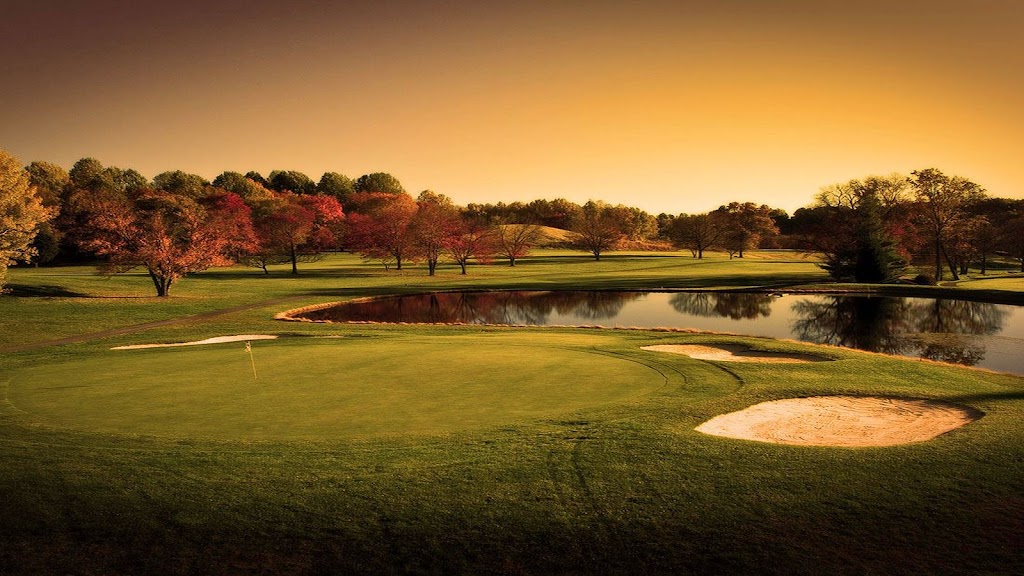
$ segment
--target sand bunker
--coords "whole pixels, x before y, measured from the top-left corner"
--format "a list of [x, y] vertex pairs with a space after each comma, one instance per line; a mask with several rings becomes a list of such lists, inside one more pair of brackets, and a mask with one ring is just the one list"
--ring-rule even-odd
[[642, 347], [643, 350], [681, 354], [697, 359], [737, 362], [760, 363], [802, 363], [826, 361], [831, 360], [817, 355], [793, 353], [752, 350], [745, 346], [733, 344], [717, 344], [713, 346], [705, 345], [655, 345]]
[[697, 431], [716, 436], [783, 444], [817, 446], [868, 447], [889, 446], [929, 440], [980, 418], [983, 413], [969, 408], [932, 400], [872, 397], [831, 396], [787, 399], [761, 403], [739, 411], [715, 417], [697, 427]]
[[234, 335], [232, 336], [222, 336], [210, 338], [202, 340], [178, 343], [156, 344], [144, 344], [120, 346], [111, 348], [113, 350], [140, 349], [166, 347], [191, 346], [243, 341], [264, 340], [279, 338], [275, 335]]

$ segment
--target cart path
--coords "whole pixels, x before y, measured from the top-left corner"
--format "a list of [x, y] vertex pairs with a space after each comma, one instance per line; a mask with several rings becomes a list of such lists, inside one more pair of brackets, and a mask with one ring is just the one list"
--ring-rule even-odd
[[138, 324], [44, 341], [22, 344], [0, 346], [0, 353], [12, 353], [105, 338], [149, 330], [155, 328], [195, 321], [200, 321], [238, 312], [274, 305], [297, 299], [309, 297], [302, 295], [297, 295], [270, 299], [248, 304], [215, 310], [187, 316]]

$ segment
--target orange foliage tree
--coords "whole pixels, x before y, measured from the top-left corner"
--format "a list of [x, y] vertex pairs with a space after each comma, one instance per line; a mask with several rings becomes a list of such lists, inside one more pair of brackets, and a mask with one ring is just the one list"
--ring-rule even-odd
[[188, 274], [217, 266], [230, 265], [239, 254], [251, 249], [255, 242], [249, 209], [236, 194], [222, 192], [198, 199], [160, 191], [146, 190], [134, 197], [97, 196], [84, 206], [88, 232], [80, 241], [81, 247], [107, 259], [101, 269], [106, 273], [117, 273], [143, 266], [149, 274], [159, 297], [167, 297], [172, 283]]

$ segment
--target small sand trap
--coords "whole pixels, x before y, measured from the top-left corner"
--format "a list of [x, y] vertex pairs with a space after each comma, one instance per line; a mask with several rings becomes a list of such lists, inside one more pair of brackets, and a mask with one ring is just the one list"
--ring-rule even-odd
[[754, 363], [803, 363], [827, 361], [831, 359], [820, 356], [809, 354], [789, 353], [752, 350], [745, 346], [732, 344], [717, 344], [713, 346], [701, 345], [659, 345], [645, 346], [640, 349], [651, 351], [672, 353], [686, 355], [696, 359]]
[[234, 335], [232, 336], [222, 336], [210, 338], [202, 340], [178, 343], [156, 344], [144, 344], [120, 346], [111, 348], [113, 350], [142, 349], [149, 348], [191, 346], [244, 341], [261, 340], [278, 339], [277, 335]]
[[970, 408], [933, 400], [842, 396], [785, 399], [761, 403], [739, 411], [715, 417], [697, 427], [697, 431], [711, 435], [783, 444], [815, 446], [867, 447], [889, 446], [929, 440], [981, 418], [982, 413]]

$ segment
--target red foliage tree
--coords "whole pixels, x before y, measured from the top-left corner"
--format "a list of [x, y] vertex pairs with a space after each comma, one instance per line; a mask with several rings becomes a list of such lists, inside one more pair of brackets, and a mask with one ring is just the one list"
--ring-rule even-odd
[[461, 221], [457, 209], [446, 197], [436, 196], [428, 196], [425, 192], [417, 203], [417, 209], [410, 223], [410, 230], [417, 253], [427, 261], [429, 276], [435, 275], [437, 264], [440, 257], [445, 251], [446, 246], [452, 238], [459, 234]]
[[216, 266], [231, 265], [236, 256], [252, 247], [254, 239], [249, 209], [235, 194], [223, 193], [198, 200], [165, 192], [146, 190], [133, 199], [112, 196], [96, 197], [84, 206], [89, 232], [80, 241], [82, 248], [108, 259], [101, 269], [108, 273], [122, 272], [141, 266], [146, 268], [160, 297], [167, 297], [172, 284], [181, 277]]
[[366, 258], [381, 261], [387, 270], [391, 262], [395, 263], [396, 269], [401, 270], [403, 262], [408, 263], [418, 256], [412, 233], [411, 225], [418, 208], [416, 202], [407, 194], [366, 193], [374, 199], [368, 212], [349, 215], [348, 224], [348, 246]]
[[494, 229], [471, 221], [462, 221], [456, 229], [446, 239], [444, 245], [445, 251], [454, 261], [460, 265], [462, 275], [467, 274], [467, 266], [470, 259], [475, 259], [479, 262], [491, 262], [497, 249], [495, 245]]
[[336, 198], [329, 196], [299, 195], [288, 192], [277, 193], [274, 199], [257, 219], [256, 226], [259, 238], [259, 247], [249, 260], [267, 272], [267, 264], [275, 262], [291, 262], [291, 274], [298, 274], [298, 261], [316, 261], [324, 250], [337, 247], [340, 243], [341, 225], [345, 218], [341, 205]]

